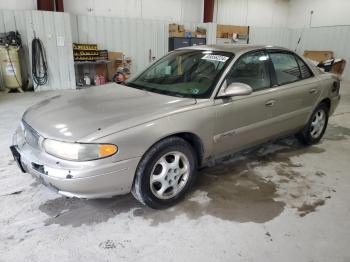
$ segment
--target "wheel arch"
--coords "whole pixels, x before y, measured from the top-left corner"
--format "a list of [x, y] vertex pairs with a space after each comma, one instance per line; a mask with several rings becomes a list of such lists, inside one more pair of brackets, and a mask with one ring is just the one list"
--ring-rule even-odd
[[176, 136], [181, 138], [188, 142], [192, 147], [196, 153], [197, 160], [198, 162], [198, 166], [202, 166], [201, 165], [203, 161], [204, 153], [205, 152], [204, 145], [200, 137], [193, 133], [189, 132], [180, 132], [182, 133], [177, 133], [170, 136]]
[[171, 134], [169, 134], [161, 138], [156, 141], [145, 151], [144, 155], [155, 145], [161, 141], [173, 137], [178, 137], [183, 139], [190, 144], [195, 152], [198, 163], [198, 167], [200, 167], [201, 166], [203, 162], [205, 149], [204, 144], [201, 138], [197, 135], [191, 132], [187, 132], [186, 131], [182, 132], [179, 132]]
[[324, 98], [324, 99], [320, 101], [319, 105], [322, 104], [328, 105], [327, 106], [329, 110], [331, 107], [331, 100], [328, 98]]

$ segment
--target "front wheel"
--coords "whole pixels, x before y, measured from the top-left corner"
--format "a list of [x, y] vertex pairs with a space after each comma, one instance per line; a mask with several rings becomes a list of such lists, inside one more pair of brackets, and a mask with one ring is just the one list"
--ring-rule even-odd
[[178, 137], [171, 137], [161, 141], [156, 144], [149, 150], [146, 153], [138, 165], [132, 190], [134, 197], [142, 203], [147, 205], [155, 209], [160, 209], [169, 207], [175, 204], [183, 198], [192, 185], [196, 176], [197, 161], [195, 153], [191, 145], [184, 140]]
[[327, 126], [328, 122], [328, 115], [329, 109], [327, 105], [323, 103], [321, 103], [315, 110], [311, 116], [308, 123], [307, 124], [301, 132], [297, 134], [297, 136], [302, 143], [309, 145], [315, 144], [319, 142], [323, 136]]

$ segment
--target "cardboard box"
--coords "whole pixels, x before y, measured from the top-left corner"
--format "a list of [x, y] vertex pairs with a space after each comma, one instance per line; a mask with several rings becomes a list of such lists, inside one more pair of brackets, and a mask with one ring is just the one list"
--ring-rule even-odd
[[305, 50], [303, 56], [311, 60], [317, 61], [320, 62], [330, 59], [334, 58], [334, 56], [333, 51], [319, 51]]
[[185, 32], [185, 28], [184, 25], [180, 25], [175, 23], [171, 24], [169, 24], [169, 33], [172, 32]]
[[198, 27], [196, 29], [197, 34], [200, 35], [206, 35], [206, 31], [208, 31], [204, 28]]
[[185, 32], [169, 32], [169, 37], [185, 37]]
[[122, 52], [108, 52], [108, 60], [112, 61], [119, 60], [123, 60], [123, 58], [124, 56]]
[[235, 34], [248, 35], [249, 35], [249, 28], [248, 26], [244, 26], [226, 25], [222, 25], [218, 24], [217, 27], [217, 38], [229, 38], [229, 35]]
[[124, 54], [121, 52], [108, 52], [108, 58], [111, 62], [107, 64], [108, 73], [107, 77], [108, 81], [112, 81], [112, 79], [116, 72], [118, 68], [118, 67], [122, 66], [124, 57]]
[[172, 23], [174, 24], [169, 24], [169, 32], [178, 32], [179, 31], [179, 27], [178, 24]]

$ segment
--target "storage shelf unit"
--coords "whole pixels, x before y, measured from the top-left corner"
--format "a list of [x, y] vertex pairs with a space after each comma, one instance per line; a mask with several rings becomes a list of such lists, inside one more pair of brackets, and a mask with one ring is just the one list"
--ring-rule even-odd
[[[112, 62], [113, 61], [107, 60], [99, 60], [95, 61], [74, 61], [75, 70], [76, 76], [76, 84], [77, 88], [89, 87], [85, 85], [82, 85], [78, 82], [85, 76], [83, 75], [88, 74], [92, 80], [92, 84], [90, 85], [94, 85], [93, 82], [94, 77], [96, 74], [97, 70], [96, 66], [100, 65], [105, 68], [105, 75], [108, 76], [109, 74], [108, 64]], [[107, 83], [107, 78], [106, 81]]]
[[172, 51], [179, 48], [191, 46], [201, 45], [205, 45], [206, 43], [206, 38], [194, 38], [176, 37], [169, 37], [169, 51]]

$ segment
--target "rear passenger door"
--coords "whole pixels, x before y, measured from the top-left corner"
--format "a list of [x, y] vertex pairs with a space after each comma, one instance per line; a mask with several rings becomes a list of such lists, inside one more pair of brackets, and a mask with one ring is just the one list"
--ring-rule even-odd
[[275, 108], [273, 117], [274, 119], [275, 130], [279, 133], [287, 133], [298, 130], [304, 126], [313, 108], [314, 104], [317, 100], [320, 91], [315, 78], [312, 72], [303, 60], [295, 54], [291, 52], [282, 50], [270, 50], [268, 51], [274, 74], [273, 81], [274, 81], [273, 90], [275, 102], [274, 107]]

